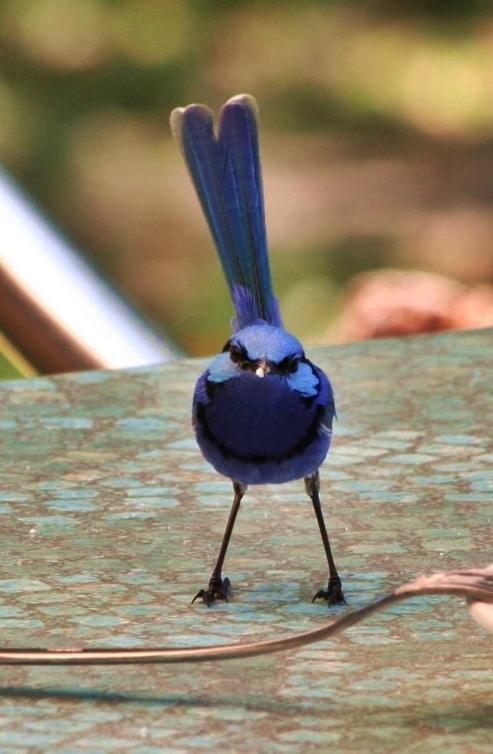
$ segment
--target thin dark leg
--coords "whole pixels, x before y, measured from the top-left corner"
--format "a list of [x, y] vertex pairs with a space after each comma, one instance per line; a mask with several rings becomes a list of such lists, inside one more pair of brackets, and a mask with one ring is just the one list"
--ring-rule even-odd
[[192, 601], [192, 605], [197, 599], [201, 599], [209, 606], [217, 598], [228, 601], [228, 594], [230, 583], [228, 578], [222, 578], [222, 570], [229, 543], [239, 509], [241, 501], [247, 489], [247, 486], [233, 481], [234, 498], [232, 507], [223, 537], [218, 557], [212, 572], [207, 589], [202, 589], [197, 593]]
[[310, 476], [305, 478], [305, 488], [307, 493], [311, 499], [319, 527], [326, 555], [329, 568], [329, 577], [327, 590], [320, 590], [314, 595], [312, 602], [320, 598], [327, 599], [329, 605], [345, 602], [342, 586], [331, 550], [330, 543], [322, 512], [319, 494], [320, 484], [320, 480], [318, 471]]

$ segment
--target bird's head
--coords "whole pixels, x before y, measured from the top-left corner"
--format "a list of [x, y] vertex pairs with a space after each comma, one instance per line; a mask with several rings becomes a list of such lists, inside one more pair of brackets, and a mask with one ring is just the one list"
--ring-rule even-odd
[[260, 378], [281, 379], [286, 382], [289, 387], [305, 397], [311, 397], [317, 394], [319, 387], [319, 378], [315, 369], [306, 358], [301, 343], [293, 336], [281, 328], [264, 323], [252, 325], [235, 332], [225, 345], [222, 353], [217, 356], [209, 366], [207, 380], [213, 383], [222, 383], [239, 377], [253, 374]]
[[231, 363], [241, 370], [249, 370], [261, 378], [267, 375], [291, 375], [296, 372], [301, 362], [305, 357], [302, 345], [296, 338], [281, 328], [264, 324], [249, 326], [237, 332], [228, 340], [223, 349], [223, 353], [227, 353]]

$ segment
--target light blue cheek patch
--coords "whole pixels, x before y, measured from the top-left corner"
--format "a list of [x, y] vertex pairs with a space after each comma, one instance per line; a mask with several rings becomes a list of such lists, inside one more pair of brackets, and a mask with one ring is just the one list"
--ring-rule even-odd
[[291, 389], [306, 397], [310, 397], [314, 396], [318, 393], [319, 381], [309, 365], [304, 362], [300, 363], [296, 372], [287, 376], [287, 381]]
[[231, 362], [229, 352], [224, 352], [215, 357], [209, 366], [207, 379], [209, 382], [218, 383], [224, 382], [239, 375], [239, 370], [236, 365]]

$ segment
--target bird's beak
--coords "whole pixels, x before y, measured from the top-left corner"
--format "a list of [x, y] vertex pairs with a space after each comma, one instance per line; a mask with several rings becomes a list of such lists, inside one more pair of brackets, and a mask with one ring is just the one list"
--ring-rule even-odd
[[270, 368], [266, 361], [265, 360], [261, 360], [258, 364], [257, 369], [256, 367], [255, 373], [258, 377], [262, 378], [267, 374], [270, 372]]

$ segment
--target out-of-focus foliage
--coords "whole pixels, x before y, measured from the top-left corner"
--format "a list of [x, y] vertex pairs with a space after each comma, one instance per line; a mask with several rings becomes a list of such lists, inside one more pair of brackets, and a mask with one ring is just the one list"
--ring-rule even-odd
[[170, 138], [167, 120], [172, 107], [202, 100], [217, 108], [230, 95], [246, 90], [258, 97], [261, 113], [266, 200], [274, 273], [287, 325], [306, 340], [321, 339], [340, 310], [342, 289], [354, 274], [380, 267], [419, 267], [467, 282], [493, 283], [493, 9], [487, 0], [314, 1], [163, 0], [0, 0], [0, 159], [83, 249], [190, 352], [213, 352], [226, 338], [231, 309], [209, 238], [179, 154]]
[[34, 374], [34, 370], [30, 366], [23, 358], [0, 333], [0, 380], [9, 379], [15, 379], [24, 376], [29, 376]]
[[0, 352], [0, 379], [14, 379], [23, 375], [14, 367], [4, 354]]

